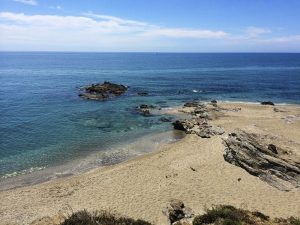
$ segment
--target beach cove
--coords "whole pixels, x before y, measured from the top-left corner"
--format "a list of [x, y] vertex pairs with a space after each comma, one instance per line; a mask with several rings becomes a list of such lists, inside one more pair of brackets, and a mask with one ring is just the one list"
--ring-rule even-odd
[[[161, 212], [170, 200], [174, 198], [181, 200], [198, 214], [203, 212], [205, 208], [218, 204], [227, 204], [251, 210], [257, 210], [274, 217], [280, 217], [299, 216], [300, 194], [299, 188], [293, 188], [288, 191], [282, 191], [256, 176], [251, 175], [247, 171], [224, 160], [225, 146], [223, 141], [237, 128], [263, 135], [269, 135], [276, 145], [288, 150], [286, 155], [295, 154], [296, 160], [300, 154], [299, 150], [300, 140], [300, 108], [296, 105], [268, 105], [237, 103], [218, 103], [219, 107], [225, 109], [221, 116], [210, 121], [213, 125], [222, 127], [226, 133], [208, 138], [202, 138], [194, 134], [188, 134], [182, 139], [174, 143], [164, 144], [155, 151], [118, 164], [101, 168], [79, 175], [63, 178], [31, 186], [0, 192], [1, 201], [0, 206], [1, 224], [29, 224], [34, 220], [49, 216], [47, 220], [57, 224], [61, 215], [82, 209], [95, 210], [107, 210], [132, 217], [146, 220], [155, 224], [168, 224], [167, 217]], [[191, 107], [177, 108], [165, 109], [164, 113], [173, 115], [190, 111]], [[32, 224], [44, 224], [36, 221]]]

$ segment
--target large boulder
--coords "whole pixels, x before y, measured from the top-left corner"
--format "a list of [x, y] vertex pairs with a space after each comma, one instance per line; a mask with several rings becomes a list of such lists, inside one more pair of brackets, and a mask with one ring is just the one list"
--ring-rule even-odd
[[123, 85], [117, 84], [116, 84], [105, 81], [104, 83], [93, 84], [88, 86], [84, 88], [84, 92], [79, 94], [79, 96], [86, 99], [99, 100], [105, 100], [111, 97], [119, 96], [125, 93], [128, 89], [129, 88]]
[[[285, 151], [270, 143], [266, 143], [266, 137], [253, 133], [248, 133], [242, 130], [238, 129], [233, 133], [229, 134], [228, 138], [223, 141], [226, 147], [224, 157], [226, 161], [242, 168], [252, 175], [257, 176], [262, 180], [279, 189], [287, 191], [296, 188], [300, 187], [300, 162], [296, 162], [294, 157], [290, 159], [285, 158], [283, 154]], [[273, 140], [270, 138], [269, 142]]]

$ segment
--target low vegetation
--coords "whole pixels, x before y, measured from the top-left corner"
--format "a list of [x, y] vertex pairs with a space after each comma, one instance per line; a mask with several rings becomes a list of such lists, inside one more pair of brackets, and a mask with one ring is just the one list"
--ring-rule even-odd
[[143, 220], [135, 220], [130, 218], [124, 217], [119, 217], [104, 211], [91, 213], [85, 210], [84, 210], [74, 213], [67, 218], [59, 225], [152, 225], [152, 224]]
[[[239, 209], [229, 205], [219, 205], [207, 210], [205, 214], [197, 216], [193, 219], [192, 225], [207, 225], [205, 224], [214, 225], [300, 225], [300, 219], [298, 218], [291, 217], [287, 219], [280, 218], [270, 219], [269, 216], [257, 211], [251, 212], [247, 210]], [[140, 219], [136, 220], [126, 217], [122, 217], [114, 215], [105, 211], [99, 211], [91, 213], [85, 210], [70, 214], [60, 225], [153, 225], [146, 221]], [[172, 224], [184, 225], [191, 224], [184, 222], [178, 221]]]
[[193, 225], [203, 225], [207, 224], [222, 225], [300, 225], [300, 219], [292, 217], [288, 219], [277, 218], [272, 220], [267, 216], [260, 212], [251, 212], [246, 210], [238, 209], [232, 206], [226, 205], [220, 205], [208, 210], [205, 214], [195, 217], [193, 221]]

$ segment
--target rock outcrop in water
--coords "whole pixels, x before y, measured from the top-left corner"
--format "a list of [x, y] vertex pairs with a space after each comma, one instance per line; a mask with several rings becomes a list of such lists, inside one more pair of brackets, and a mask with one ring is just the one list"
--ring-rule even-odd
[[226, 147], [224, 157], [224, 159], [228, 162], [244, 169], [251, 174], [258, 177], [262, 180], [279, 189], [287, 191], [296, 188], [300, 187], [300, 161], [296, 161], [296, 157], [287, 158], [283, 156], [285, 151], [281, 148], [271, 143], [268, 144], [271, 140], [266, 141], [266, 137], [262, 137], [258, 134], [248, 133], [242, 130], [238, 129], [233, 133], [229, 134], [228, 138], [223, 141]]
[[117, 84], [116, 84], [105, 81], [104, 83], [93, 84], [84, 88], [85, 93], [80, 93], [79, 96], [86, 99], [99, 100], [105, 100], [112, 97], [119, 96], [125, 93], [128, 89], [129, 88], [123, 85]]

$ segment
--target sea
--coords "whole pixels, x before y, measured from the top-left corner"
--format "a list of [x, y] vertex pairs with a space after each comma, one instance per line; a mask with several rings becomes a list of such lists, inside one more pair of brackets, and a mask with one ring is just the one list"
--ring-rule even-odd
[[[158, 114], [146, 118], [137, 112], [136, 107], [142, 104], [152, 104], [162, 108], [171, 108], [192, 100], [207, 101], [214, 99], [218, 101], [247, 102], [258, 103], [262, 101], [271, 101], [277, 104], [300, 104], [300, 54], [290, 53], [85, 53], [63, 52], [0, 52], [0, 190], [31, 184], [84, 172], [100, 167], [118, 163], [155, 150], [159, 145], [179, 140], [181, 135], [174, 133], [171, 124], [159, 121], [162, 115]], [[85, 85], [107, 81], [128, 86], [128, 91], [122, 96], [104, 101], [85, 100], [77, 96]], [[147, 92], [148, 96], [139, 96], [137, 92]]]

